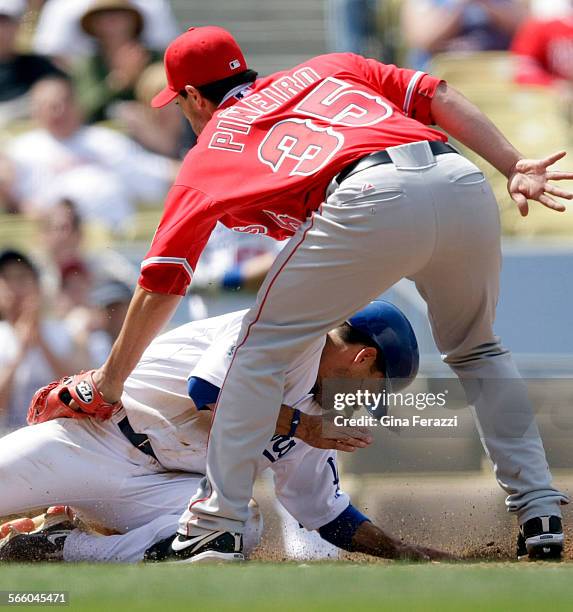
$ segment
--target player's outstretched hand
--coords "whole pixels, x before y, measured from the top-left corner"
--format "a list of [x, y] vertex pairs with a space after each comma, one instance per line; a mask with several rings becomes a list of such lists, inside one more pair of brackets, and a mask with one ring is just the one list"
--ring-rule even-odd
[[404, 544], [397, 549], [397, 558], [401, 560], [418, 561], [452, 561], [459, 560], [459, 558], [447, 552], [427, 547], [410, 544]]
[[365, 521], [356, 530], [352, 538], [352, 551], [360, 552], [387, 559], [427, 562], [432, 561], [451, 561], [458, 560], [458, 557], [446, 552], [432, 548], [403, 542], [369, 521]]
[[316, 448], [337, 450], [347, 452], [353, 452], [358, 449], [367, 447], [372, 443], [373, 438], [366, 428], [354, 427], [337, 426], [332, 422], [321, 416], [304, 414], [297, 432], [296, 437], [298, 437], [311, 446]]
[[536, 200], [548, 208], [561, 212], [566, 210], [565, 205], [555, 200], [552, 196], [563, 198], [569, 200], [573, 200], [573, 194], [550, 183], [550, 181], [561, 180], [573, 180], [573, 172], [550, 171], [548, 168], [565, 156], [567, 152], [561, 151], [541, 160], [522, 159], [517, 162], [509, 174], [507, 188], [512, 199], [517, 205], [522, 216], [526, 217], [529, 211], [528, 200]]

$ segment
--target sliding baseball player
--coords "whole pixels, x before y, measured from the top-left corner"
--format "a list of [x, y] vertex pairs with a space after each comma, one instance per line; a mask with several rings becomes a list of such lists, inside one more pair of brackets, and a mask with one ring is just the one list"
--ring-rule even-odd
[[[32, 425], [7, 435], [0, 445], [0, 515], [4, 516], [55, 504], [71, 505], [83, 522], [117, 533], [111, 536], [95, 536], [62, 523], [28, 534], [11, 535], [0, 547], [0, 561], [107, 561], [174, 560], [170, 547], [191, 490], [199, 485], [205, 473], [207, 437], [212, 408], [230, 364], [245, 311], [187, 324], [155, 339], [126, 383], [121, 405], [110, 409], [108, 414], [88, 415], [95, 389], [85, 380], [64, 379], [36, 397], [29, 412]], [[401, 311], [386, 302], [376, 301], [318, 341], [294, 361], [288, 375], [284, 402], [274, 435], [260, 457], [258, 471], [269, 469], [274, 473], [275, 493], [286, 510], [309, 531], [317, 530], [324, 539], [338, 547], [393, 558], [435, 559], [448, 556], [438, 551], [400, 543], [375, 526], [351, 504], [347, 495], [340, 488], [334, 448], [350, 451], [368, 445], [370, 438], [365, 432], [336, 427], [321, 429], [321, 410], [314, 396], [325, 378], [336, 376], [400, 379], [402, 385], [415, 378], [419, 355], [413, 331]], [[260, 529], [257, 508], [252, 505], [244, 542], [247, 553], [257, 544]], [[192, 557], [196, 561], [224, 558], [216, 552]], [[83, 405], [81, 412], [70, 411], [68, 404], [70, 396]]]

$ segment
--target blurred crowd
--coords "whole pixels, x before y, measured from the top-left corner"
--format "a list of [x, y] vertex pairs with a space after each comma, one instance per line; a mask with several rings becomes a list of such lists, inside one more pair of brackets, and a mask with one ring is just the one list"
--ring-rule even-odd
[[[515, 78], [518, 83], [552, 86], [562, 85], [570, 87], [573, 80], [573, 2], [569, 0], [327, 0], [328, 14], [329, 50], [335, 52], [346, 51], [368, 55], [373, 46], [380, 45], [383, 60], [401, 63], [422, 70], [428, 69], [432, 57], [437, 54], [450, 52], [509, 51], [515, 55], [520, 65]], [[382, 15], [384, 19], [377, 19], [377, 15]]]
[[[158, 210], [186, 152], [194, 143], [194, 136], [174, 104], [158, 110], [149, 108], [150, 99], [166, 84], [162, 60], [165, 47], [181, 31], [169, 0], [0, 0], [0, 219], [27, 219], [34, 227], [34, 235], [24, 249], [0, 243], [0, 425], [14, 427], [25, 422], [25, 410], [34, 391], [55, 378], [101, 364], [118, 333], [138, 275], [136, 261], [109, 248], [87, 249], [88, 236], [95, 226], [120, 244], [129, 240], [138, 211]], [[527, 86], [554, 88], [573, 98], [573, 0], [325, 0], [329, 51], [352, 51], [426, 71], [437, 54], [501, 50], [516, 55], [515, 82]], [[184, 316], [196, 319], [247, 306], [281, 246], [263, 237], [237, 233], [218, 227], [200, 262]]]

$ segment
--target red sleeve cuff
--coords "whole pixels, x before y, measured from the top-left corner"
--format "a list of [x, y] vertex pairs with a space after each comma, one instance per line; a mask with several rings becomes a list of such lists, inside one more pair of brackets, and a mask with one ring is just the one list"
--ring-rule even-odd
[[145, 260], [142, 264], [141, 272], [138, 283], [142, 288], [149, 292], [184, 296], [191, 281], [192, 277], [192, 270], [188, 264], [163, 262], [152, 262]]
[[441, 83], [445, 83], [445, 80], [428, 74], [425, 74], [422, 78], [419, 85], [418, 90], [418, 95], [422, 95], [427, 98], [431, 99], [435, 96], [437, 89]]
[[[440, 84], [445, 82], [443, 79], [435, 77], [425, 73], [416, 73], [412, 78], [413, 88], [409, 89], [410, 99], [406, 98], [405, 102], [404, 111], [406, 115], [426, 125], [433, 125], [435, 122], [431, 113], [431, 102]], [[414, 80], [418, 77], [417, 81]]]

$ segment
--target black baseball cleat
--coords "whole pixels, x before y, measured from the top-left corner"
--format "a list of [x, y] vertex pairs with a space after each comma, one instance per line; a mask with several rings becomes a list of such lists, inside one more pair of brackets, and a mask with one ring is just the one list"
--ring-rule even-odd
[[63, 551], [65, 539], [75, 527], [69, 520], [29, 533], [17, 533], [7, 536], [0, 544], [0, 562], [17, 562], [26, 563], [63, 561]]
[[147, 550], [144, 557], [144, 561], [153, 562], [177, 562], [188, 563], [211, 562], [231, 562], [244, 560], [242, 534], [220, 531], [214, 531], [201, 536], [187, 536], [176, 534], [158, 542]]
[[530, 519], [520, 526], [517, 544], [517, 559], [523, 559], [528, 558], [531, 560], [560, 560], [562, 554], [564, 542], [564, 538], [561, 518], [557, 516], [543, 516]]

